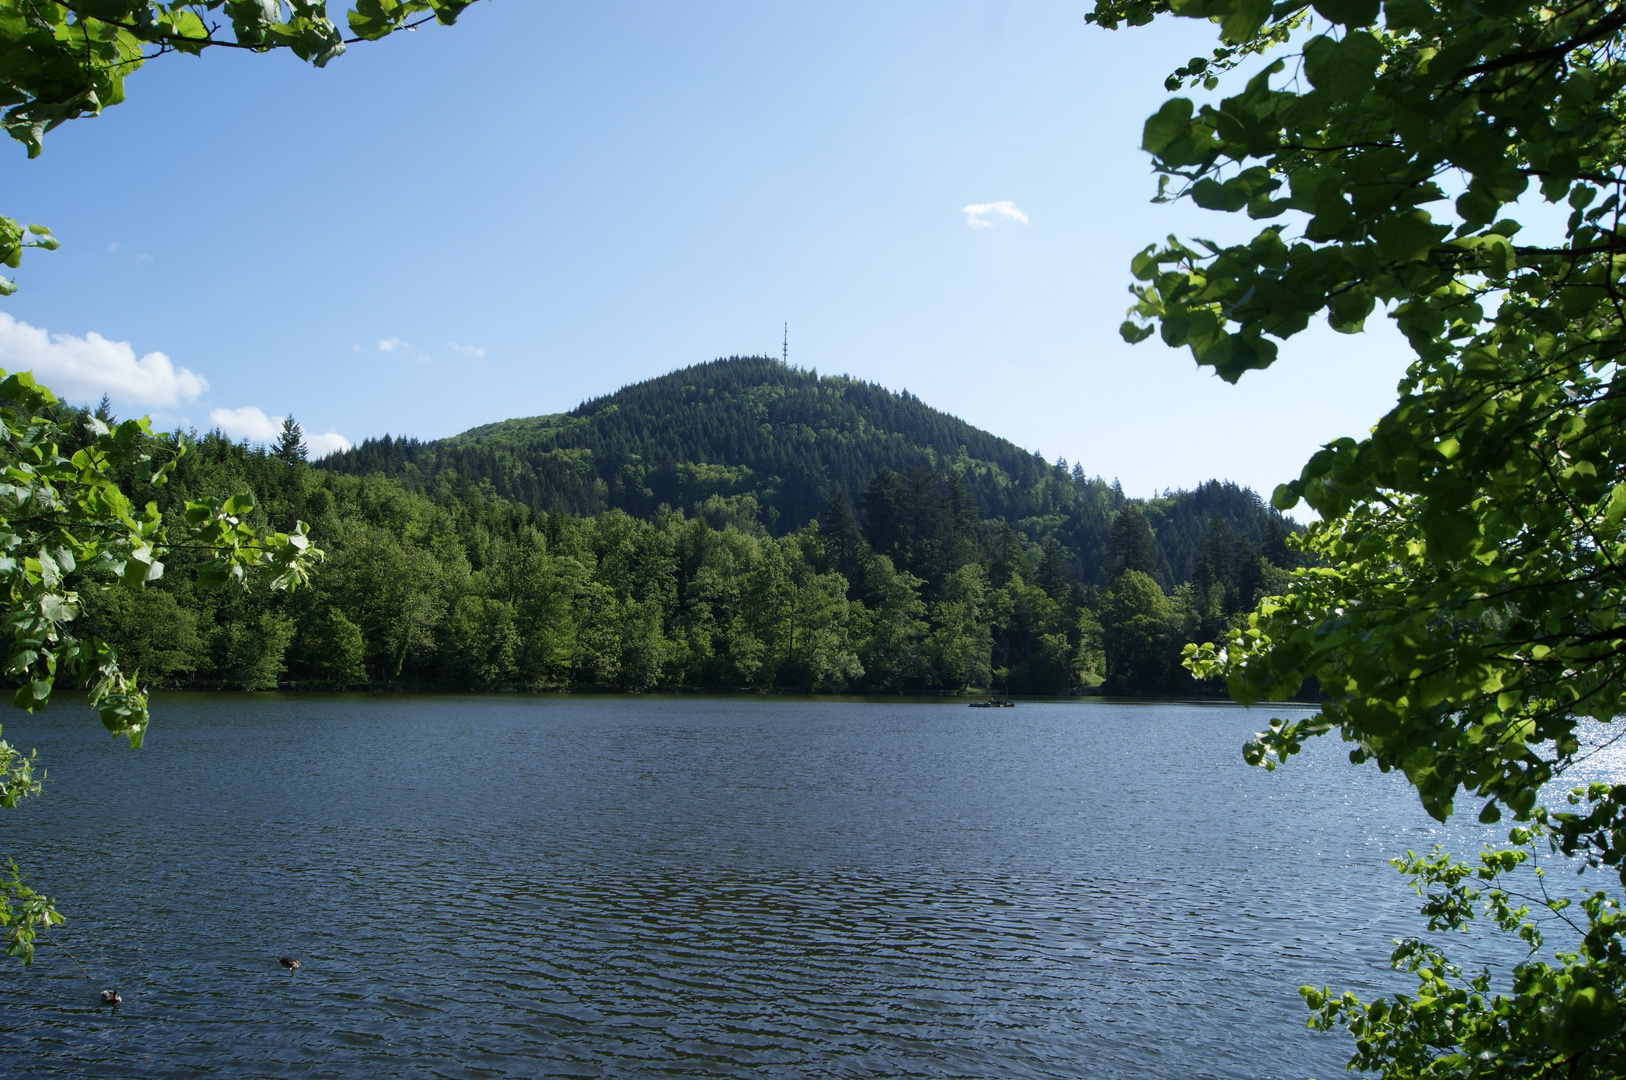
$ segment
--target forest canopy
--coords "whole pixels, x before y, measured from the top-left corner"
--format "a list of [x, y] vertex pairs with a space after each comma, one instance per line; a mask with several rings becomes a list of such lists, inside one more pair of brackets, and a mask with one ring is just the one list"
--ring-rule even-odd
[[[1096, 687], [1115, 693], [1191, 693], [1202, 687], [1178, 666], [1181, 646], [1221, 633], [1273, 587], [1293, 558], [1284, 542], [1294, 527], [1251, 492], [1219, 482], [1141, 502], [1063, 462], [1051, 464], [901, 394], [752, 359], [703, 364], [589, 403], [569, 416], [493, 425], [441, 443], [371, 440], [349, 454], [307, 465], [296, 428], [266, 449], [203, 433], [159, 490], [132, 489], [166, 509], [210, 492], [250, 490], [267, 526], [305, 521], [328, 558], [310, 588], [291, 595], [200, 592], [178, 571], [138, 594], [111, 595], [87, 607], [83, 618], [155, 686], [224, 688], [703, 689], [935, 694], [987, 689], [1049, 695]], [[588, 513], [511, 498], [527, 464], [564, 451], [590, 462], [597, 502]], [[811, 446], [783, 452], [777, 435], [793, 411], [824, 424]], [[817, 511], [791, 525], [790, 508], [817, 504]], [[763, 421], [739, 400], [764, 396]], [[686, 503], [655, 502], [656, 489], [679, 493]], [[856, 429], [843, 454], [819, 455]], [[576, 431], [573, 446], [538, 432]], [[626, 479], [641, 467], [646, 486], [630, 491]]]

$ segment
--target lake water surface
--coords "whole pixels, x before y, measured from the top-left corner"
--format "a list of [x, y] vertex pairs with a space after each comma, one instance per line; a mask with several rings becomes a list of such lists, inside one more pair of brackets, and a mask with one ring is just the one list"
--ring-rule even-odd
[[[1084, 701], [981, 711], [954, 704], [740, 698], [420, 697], [160, 694], [148, 747], [135, 755], [109, 743], [83, 708], [5, 718], [6, 738], [38, 749], [51, 772], [47, 795], [0, 819], [0, 844], [71, 917], [55, 936], [95, 974], [93, 986], [61, 951], [42, 945], [32, 971], [0, 966], [0, 1071], [27, 1076], [120, 1077], [1337, 1077], [1349, 1052], [1346, 1038], [1307, 1033], [1298, 985], [1327, 983], [1367, 993], [1410, 989], [1387, 965], [1390, 938], [1419, 932], [1414, 902], [1384, 858], [1479, 834], [1433, 824], [1397, 778], [1350, 766], [1336, 742], [1315, 748], [1272, 775], [1242, 764], [1241, 742], [1280, 710]], [[94, 1005], [104, 985], [125, 998], [118, 1016]], [[285, 953], [303, 961], [295, 975], [277, 965]]]

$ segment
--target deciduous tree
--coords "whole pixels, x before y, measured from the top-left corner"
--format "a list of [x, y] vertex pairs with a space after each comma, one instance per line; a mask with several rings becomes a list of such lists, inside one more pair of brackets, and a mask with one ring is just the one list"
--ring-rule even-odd
[[[1574, 806], [1544, 807], [1542, 789], [1602, 740], [1626, 703], [1626, 485], [1626, 397], [1618, 382], [1626, 325], [1626, 143], [1626, 8], [1609, 0], [1551, 3], [1463, 0], [1100, 0], [1090, 18], [1106, 27], [1142, 24], [1163, 13], [1211, 20], [1220, 42], [1169, 77], [1169, 86], [1217, 90], [1235, 70], [1236, 92], [1200, 102], [1173, 96], [1145, 124], [1143, 144], [1160, 176], [1159, 196], [1267, 222], [1246, 242], [1167, 241], [1133, 258], [1136, 302], [1122, 332], [1131, 342], [1157, 333], [1230, 381], [1275, 361], [1279, 343], [1319, 321], [1353, 334], [1377, 313], [1393, 319], [1415, 355], [1396, 404], [1364, 439], [1333, 442], [1274, 496], [1280, 509], [1304, 501], [1322, 517], [1303, 543], [1318, 565], [1298, 572], [1282, 595], [1263, 601], [1245, 629], [1191, 657], [1197, 674], [1223, 674], [1239, 701], [1270, 699], [1316, 677], [1326, 697], [1316, 718], [1273, 726], [1248, 747], [1249, 759], [1273, 765], [1318, 733], [1339, 732], [1355, 759], [1402, 771], [1432, 815], [1444, 819], [1464, 796], [1481, 803], [1484, 822], [1509, 812], [1561, 852], [1626, 873], [1626, 785], [1580, 791]], [[1623, 974], [1618, 895], [1596, 890], [1574, 908], [1581, 935], [1556, 961], [1521, 964], [1504, 993], [1458, 978], [1443, 960], [1409, 945], [1395, 959], [1420, 977], [1420, 998], [1367, 1009], [1314, 992], [1320, 1022], [1346, 1024], [1361, 1041], [1356, 1066], [1391, 1076], [1620, 1076]], [[1503, 872], [1450, 869], [1406, 867], [1457, 914], [1473, 909], [1467, 886]]]

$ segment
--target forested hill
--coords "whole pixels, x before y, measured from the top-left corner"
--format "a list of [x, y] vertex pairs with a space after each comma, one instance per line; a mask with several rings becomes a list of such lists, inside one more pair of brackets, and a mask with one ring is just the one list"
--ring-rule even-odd
[[1004, 440], [902, 394], [846, 377], [819, 376], [765, 357], [736, 357], [693, 366], [590, 400], [569, 413], [503, 421], [434, 442], [384, 437], [324, 460], [321, 466], [358, 474], [378, 472], [424, 482], [444, 472], [490, 481], [499, 496], [540, 509], [558, 508], [583, 516], [614, 507], [645, 518], [662, 504], [692, 512], [711, 501], [708, 516], [734, 508], [750, 496], [770, 531], [782, 535], [821, 515], [830, 497], [839, 493], [856, 504], [870, 478], [883, 466], [901, 474], [920, 466], [939, 474], [959, 465], [985, 516], [1016, 517], [1041, 501], [1052, 471], [1041, 459]]
[[[823, 376], [764, 357], [735, 357], [692, 366], [586, 402], [569, 413], [508, 420], [435, 442], [384, 436], [323, 460], [318, 467], [340, 473], [389, 475], [418, 490], [452, 494], [476, 488], [535, 509], [590, 515], [612, 508], [649, 520], [664, 506], [707, 518], [713, 526], [760, 527], [781, 536], [824, 517], [832, 499], [843, 499], [864, 517], [865, 493], [883, 469], [904, 479], [904, 514], [920, 520], [918, 532], [948, 503], [967, 500], [977, 518], [1007, 521], [1036, 545], [1056, 540], [1076, 580], [1106, 584], [1110, 522], [1126, 501], [1120, 489], [1063, 462], [1053, 463], [903, 393], [845, 376]], [[1194, 492], [1173, 493], [1143, 506], [1157, 541], [1158, 576], [1167, 589], [1191, 578], [1205, 534], [1217, 520], [1231, 539], [1284, 562], [1278, 553], [1288, 526], [1253, 493], [1229, 484], [1211, 483]]]

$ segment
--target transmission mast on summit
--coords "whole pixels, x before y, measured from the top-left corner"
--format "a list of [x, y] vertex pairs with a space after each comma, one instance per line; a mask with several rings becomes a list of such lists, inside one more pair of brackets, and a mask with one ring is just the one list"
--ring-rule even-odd
[[782, 347], [782, 361], [788, 368], [788, 321], [784, 325], [784, 337]]

